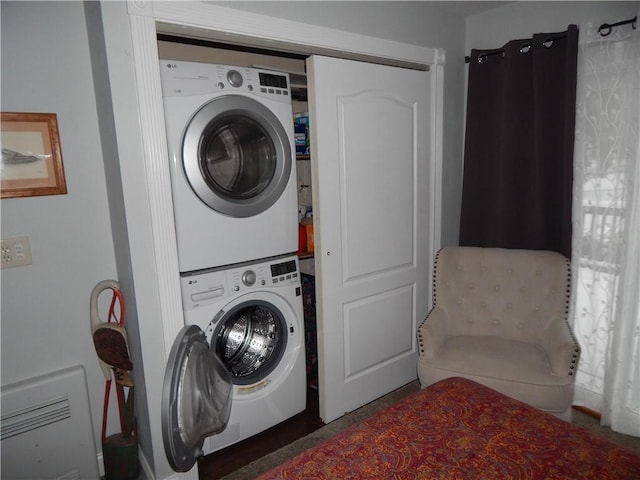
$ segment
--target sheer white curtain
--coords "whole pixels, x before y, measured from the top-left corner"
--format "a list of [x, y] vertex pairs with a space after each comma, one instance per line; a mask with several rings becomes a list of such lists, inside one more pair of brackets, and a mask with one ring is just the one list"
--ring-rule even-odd
[[576, 380], [576, 393], [574, 402], [602, 413], [601, 423], [621, 433], [640, 436], [640, 133], [640, 33], [630, 25], [615, 27], [606, 38], [597, 33], [600, 22], [580, 26], [580, 43], [578, 57], [577, 105], [574, 180], [572, 263], [574, 275], [572, 315], [574, 330], [582, 349]]

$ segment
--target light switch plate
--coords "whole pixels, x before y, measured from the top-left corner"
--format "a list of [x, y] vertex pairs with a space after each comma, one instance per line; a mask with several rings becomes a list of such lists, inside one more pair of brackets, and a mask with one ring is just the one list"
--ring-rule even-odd
[[9, 268], [23, 266], [32, 264], [31, 251], [30, 249], [29, 238], [25, 236], [26, 237], [21, 237], [2, 239], [1, 242], [1, 268]]

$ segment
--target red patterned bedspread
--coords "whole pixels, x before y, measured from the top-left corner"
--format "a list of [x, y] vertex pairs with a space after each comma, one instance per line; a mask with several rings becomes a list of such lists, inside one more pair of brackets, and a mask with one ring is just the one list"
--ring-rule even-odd
[[524, 479], [549, 480], [553, 479], [640, 480], [640, 455], [609, 442], [579, 427], [572, 425], [469, 380], [451, 377], [405, 398], [366, 420], [343, 431], [327, 441], [303, 453], [261, 476], [259, 480], [285, 479], [370, 480], [401, 479], [520, 480]]

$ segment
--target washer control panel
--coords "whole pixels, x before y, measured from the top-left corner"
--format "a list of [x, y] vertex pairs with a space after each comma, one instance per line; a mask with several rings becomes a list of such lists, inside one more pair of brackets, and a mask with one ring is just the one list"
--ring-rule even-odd
[[252, 270], [248, 270], [243, 273], [242, 277], [242, 281], [245, 286], [251, 286], [255, 284], [257, 278], [256, 273]]
[[208, 270], [189, 273], [181, 275], [181, 284], [183, 307], [188, 310], [222, 300], [232, 296], [255, 290], [279, 288], [300, 285], [298, 259], [296, 255], [259, 263], [248, 263]]
[[298, 281], [298, 271], [297, 258], [274, 264], [270, 265], [271, 273], [271, 279], [273, 284], [278, 284], [285, 283], [293, 281], [294, 283]]

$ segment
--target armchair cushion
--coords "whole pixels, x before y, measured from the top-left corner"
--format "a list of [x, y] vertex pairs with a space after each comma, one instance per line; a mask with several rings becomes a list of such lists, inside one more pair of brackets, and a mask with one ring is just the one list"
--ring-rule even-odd
[[418, 374], [422, 385], [426, 386], [448, 377], [461, 376], [484, 384], [505, 394], [570, 420], [575, 370], [580, 350], [567, 322], [570, 287], [570, 273], [567, 258], [556, 252], [472, 247], [446, 247], [437, 254], [434, 270], [434, 307], [418, 330], [419, 349]]

